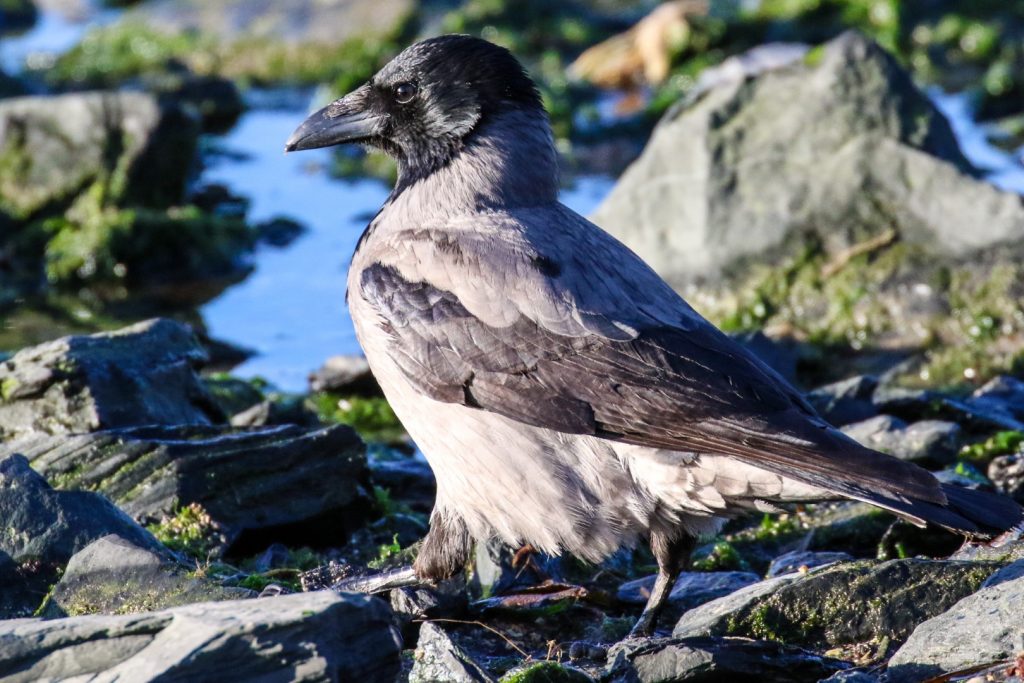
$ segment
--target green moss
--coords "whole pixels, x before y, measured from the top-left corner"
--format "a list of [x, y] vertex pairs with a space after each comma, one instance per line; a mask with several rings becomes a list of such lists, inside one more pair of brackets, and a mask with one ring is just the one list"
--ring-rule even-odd
[[5, 377], [0, 384], [0, 399], [5, 401], [9, 400], [19, 385], [18, 380], [13, 377]]
[[193, 503], [178, 509], [174, 516], [164, 517], [159, 523], [148, 525], [148, 529], [158, 540], [171, 549], [185, 554], [199, 560], [205, 560], [211, 555], [221, 542], [220, 531], [216, 524], [199, 504]]
[[369, 562], [368, 565], [371, 569], [378, 569], [389, 565], [394, 557], [398, 556], [402, 549], [398, 541], [398, 534], [394, 534], [391, 543], [379, 545], [377, 557]]
[[265, 385], [265, 381], [257, 381], [237, 378], [225, 373], [217, 373], [203, 378], [203, 383], [206, 388], [225, 415], [234, 415], [264, 400], [264, 394], [262, 390]]
[[256, 235], [245, 223], [237, 219], [207, 214], [192, 206], [164, 210], [119, 208], [106, 203], [107, 184], [98, 182], [78, 199], [64, 216], [45, 220], [41, 225], [48, 237], [44, 250], [46, 277], [51, 284], [61, 286], [141, 284], [147, 282], [163, 282], [172, 277], [176, 279], [200, 278], [239, 272], [239, 257], [253, 247]]
[[338, 44], [310, 42], [294, 43], [265, 38], [243, 38], [231, 41], [193, 31], [167, 32], [136, 21], [123, 21], [90, 31], [78, 45], [60, 57], [46, 75], [49, 81], [56, 85], [114, 86], [134, 77], [167, 72], [176, 63], [183, 63], [196, 74], [221, 76], [245, 83], [264, 85], [287, 83], [306, 84], [333, 82], [338, 89], [346, 91], [361, 83], [402, 48], [408, 33], [409, 23], [401, 23], [390, 33], [374, 36], [360, 36]]
[[959, 454], [960, 458], [977, 463], [986, 463], [995, 457], [1018, 452], [1024, 444], [1024, 432], [1016, 431], [1001, 431], [989, 437], [985, 441], [964, 446]]
[[732, 543], [726, 540], [722, 540], [715, 543], [708, 554], [703, 557], [699, 557], [692, 562], [693, 568], [698, 571], [748, 570], [750, 568], [748, 563]]
[[592, 680], [580, 671], [564, 666], [557, 662], [551, 661], [544, 661], [528, 665], [523, 668], [511, 671], [500, 679], [501, 683], [587, 683]]
[[335, 394], [321, 392], [310, 396], [311, 408], [325, 421], [352, 426], [364, 440], [369, 442], [400, 443], [407, 440], [406, 434], [397, 417], [385, 399], [378, 397], [341, 397]]

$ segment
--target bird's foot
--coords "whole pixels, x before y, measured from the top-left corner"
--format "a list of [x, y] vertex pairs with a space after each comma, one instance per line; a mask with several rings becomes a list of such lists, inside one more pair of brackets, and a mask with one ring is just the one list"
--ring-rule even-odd
[[651, 637], [654, 633], [657, 614], [654, 610], [645, 609], [626, 637], [628, 639], [647, 638]]

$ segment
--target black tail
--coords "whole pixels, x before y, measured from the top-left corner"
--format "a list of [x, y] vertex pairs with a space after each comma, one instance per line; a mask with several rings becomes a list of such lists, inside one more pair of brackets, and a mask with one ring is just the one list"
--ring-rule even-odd
[[1024, 531], [1024, 509], [1009, 497], [996, 493], [970, 489], [952, 484], [942, 484], [941, 488], [947, 500], [946, 506], [915, 500], [895, 500], [887, 498], [883, 502], [877, 500], [869, 501], [894, 512], [917, 524], [932, 523], [969, 537], [990, 539], [1012, 530]]

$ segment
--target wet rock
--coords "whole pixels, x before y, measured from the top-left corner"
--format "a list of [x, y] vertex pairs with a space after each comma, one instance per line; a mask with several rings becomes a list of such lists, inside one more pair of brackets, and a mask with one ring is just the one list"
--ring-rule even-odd
[[[890, 56], [862, 37], [848, 32], [814, 52], [814, 59], [749, 80], [731, 81], [711, 90], [693, 104], [672, 109], [660, 123], [641, 158], [626, 173], [594, 216], [598, 223], [622, 238], [675, 285], [703, 277], [715, 277], [744, 255], [762, 259], [767, 251], [780, 248], [793, 231], [829, 226], [819, 237], [827, 244], [849, 246], [878, 231], [878, 225], [891, 225], [902, 238], [948, 254], [962, 254], [985, 246], [1019, 238], [1024, 232], [1024, 208], [1018, 195], [1001, 192], [974, 179], [946, 121]], [[960, 227], [967, 221], [987, 226], [967, 237]]]
[[230, 422], [233, 427], [258, 427], [278, 425], [297, 425], [309, 427], [317, 426], [321, 424], [320, 420], [316, 413], [306, 407], [303, 397], [273, 395], [268, 399], [261, 402], [231, 416]]
[[966, 596], [946, 611], [919, 625], [889, 662], [886, 682], [918, 681], [965, 669], [1010, 659], [1024, 650], [1024, 609], [1024, 561], [1018, 561], [991, 575], [977, 592]]
[[1024, 381], [1008, 376], [1002, 375], [994, 378], [973, 392], [966, 403], [988, 414], [1004, 414], [1006, 419], [1024, 421]]
[[337, 426], [310, 429], [292, 426], [245, 430], [222, 427], [146, 427], [61, 437], [35, 437], [7, 446], [22, 451], [38, 471], [62, 487], [88, 489], [104, 493], [129, 514], [147, 524], [174, 515], [181, 506], [198, 504], [219, 528], [232, 553], [258, 552], [274, 541], [284, 541], [294, 546], [343, 539], [367, 517], [372, 501], [363, 444], [350, 428]]
[[468, 604], [464, 578], [460, 576], [440, 583], [435, 587], [401, 588], [390, 591], [390, 600], [392, 608], [397, 615], [414, 621], [421, 621], [440, 617], [452, 618], [465, 612]]
[[314, 392], [326, 391], [342, 395], [375, 396], [382, 396], [381, 389], [373, 376], [368, 363], [362, 355], [340, 355], [328, 358], [322, 367], [309, 375], [309, 382], [310, 390]]
[[768, 578], [799, 572], [840, 562], [846, 562], [854, 559], [846, 552], [824, 552], [802, 551], [793, 551], [784, 554], [774, 559], [769, 567], [767, 575]]
[[38, 18], [38, 12], [34, 0], [8, 0], [0, 4], [0, 35], [10, 32], [18, 32], [31, 28]]
[[283, 217], [277, 217], [261, 223], [256, 226], [260, 242], [279, 248], [288, 247], [306, 231], [306, 227], [297, 221]]
[[953, 421], [968, 429], [981, 431], [1002, 430], [1024, 431], [1024, 423], [1003, 407], [989, 401], [965, 401], [926, 389], [913, 389], [887, 385], [881, 385], [874, 393], [872, 400], [880, 412], [891, 414], [910, 421], [933, 418], [940, 418]]
[[[0, 176], [0, 212], [15, 219], [26, 219], [68, 203], [79, 193], [98, 182], [112, 185], [108, 201], [123, 205], [166, 207], [181, 201], [196, 148], [198, 128], [194, 120], [180, 109], [161, 107], [152, 95], [128, 92], [92, 92], [0, 100], [0, 159], [7, 160], [0, 165]], [[115, 174], [118, 182], [110, 184], [110, 177]]]
[[693, 637], [678, 638], [626, 640], [612, 647], [609, 653], [608, 679], [633, 683], [651, 683], [663, 681], [686, 681], [701, 682], [726, 681], [741, 683], [758, 683], [769, 680], [781, 683], [809, 683], [817, 681], [848, 666], [843, 662], [778, 643], [735, 638]]
[[380, 600], [359, 595], [317, 592], [254, 600], [201, 603], [154, 612], [119, 616], [92, 615], [51, 620], [20, 620], [0, 622], [0, 678], [14, 683], [91, 676], [124, 680], [176, 679], [181, 680], [321, 680], [392, 681], [400, 670], [400, 642], [388, 609]]
[[[751, 572], [685, 572], [679, 577], [670, 593], [667, 609], [668, 619], [676, 618], [683, 611], [729, 594], [759, 581], [761, 577]], [[617, 591], [617, 598], [620, 602], [636, 605], [645, 605], [653, 588], [656, 576], [650, 576], [623, 583]]]
[[245, 110], [245, 103], [238, 88], [232, 80], [215, 76], [194, 74], [185, 67], [169, 68], [166, 72], [149, 74], [142, 78], [139, 85], [146, 91], [155, 94], [162, 104], [179, 107], [193, 114], [195, 119], [199, 121], [204, 132], [226, 132], [238, 119]]
[[426, 622], [421, 626], [420, 634], [413, 657], [415, 662], [409, 675], [409, 683], [485, 683], [497, 681], [490, 674], [457, 645], [445, 631], [437, 624]]
[[413, 511], [426, 514], [431, 512], [435, 497], [436, 483], [432, 470], [424, 460], [411, 457], [383, 457], [373, 454], [370, 458], [371, 479], [375, 485], [387, 490], [390, 498], [409, 506]]
[[194, 371], [205, 361], [205, 353], [187, 327], [173, 321], [158, 319], [141, 323], [113, 332], [66, 337], [21, 351], [0, 365], [0, 436], [8, 438], [30, 434], [57, 434], [148, 424], [208, 425], [224, 418]]
[[170, 560], [165, 553], [142, 548], [116, 535], [109, 535], [93, 541], [70, 559], [59, 582], [54, 587], [40, 616], [51, 618], [99, 613], [106, 614], [122, 614], [149, 611], [199, 602], [242, 599], [255, 596], [254, 592], [243, 588], [223, 587], [211, 581], [189, 576], [185, 568]]
[[4, 531], [0, 537], [0, 619], [29, 615], [39, 606], [55, 578], [73, 556], [98, 539], [113, 534], [144, 550], [165, 556], [166, 550], [155, 538], [102, 496], [87, 491], [57, 491], [50, 487], [42, 476], [31, 469], [26, 458], [20, 455], [8, 455], [0, 459], [0, 526]]
[[886, 637], [897, 643], [903, 641], [918, 624], [947, 610], [960, 599], [976, 590], [987, 577], [1000, 567], [996, 564], [914, 559], [883, 561], [861, 561], [830, 566], [801, 575], [786, 575], [757, 584], [684, 613], [672, 634], [677, 637], [730, 635], [769, 639], [811, 647], [832, 647]]
[[987, 475], [997, 490], [1013, 498], [1019, 502], [1024, 503], [1024, 454], [1019, 453], [1015, 454], [999, 456], [993, 459], [988, 468]]
[[499, 539], [489, 539], [488, 541], [475, 544], [472, 561], [470, 589], [474, 596], [486, 598], [524, 588], [529, 588], [550, 579], [559, 579], [561, 575], [561, 559], [536, 552], [529, 552], [518, 554]]
[[908, 425], [900, 419], [887, 415], [879, 415], [864, 421], [847, 425], [841, 430], [864, 446], [893, 455], [903, 460], [939, 467], [953, 463], [956, 459], [962, 442], [962, 430], [956, 423], [936, 420], [925, 420]]
[[821, 416], [837, 427], [867, 420], [877, 415], [877, 409], [872, 402], [872, 396], [879, 382], [877, 377], [866, 375], [860, 375], [817, 388], [806, 395], [807, 399]]

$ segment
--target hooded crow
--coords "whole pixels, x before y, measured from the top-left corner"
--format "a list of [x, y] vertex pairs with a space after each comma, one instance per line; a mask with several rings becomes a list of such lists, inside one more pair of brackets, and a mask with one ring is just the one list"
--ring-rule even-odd
[[992, 538], [1022, 522], [1022, 510], [1008, 498], [941, 484], [927, 470], [861, 446], [825, 422], [787, 381], [699, 315], [629, 248], [558, 202], [558, 161], [546, 113], [534, 83], [509, 51], [471, 36], [449, 35], [419, 42], [406, 49], [363, 86], [308, 117], [287, 142], [288, 151], [359, 142], [382, 150], [398, 159], [398, 184], [360, 239], [348, 277], [348, 303], [359, 341], [385, 396], [437, 475], [437, 501], [414, 570], [420, 580], [448, 579], [466, 564], [473, 542], [496, 537], [513, 546], [528, 544], [551, 555], [567, 552], [593, 562], [646, 537], [660, 569], [655, 587], [632, 635], [648, 635], [697, 538], [718, 531], [725, 519], [747, 510], [774, 511], [776, 503], [847, 498], [874, 504], [921, 526], [932, 523], [978, 539]]

